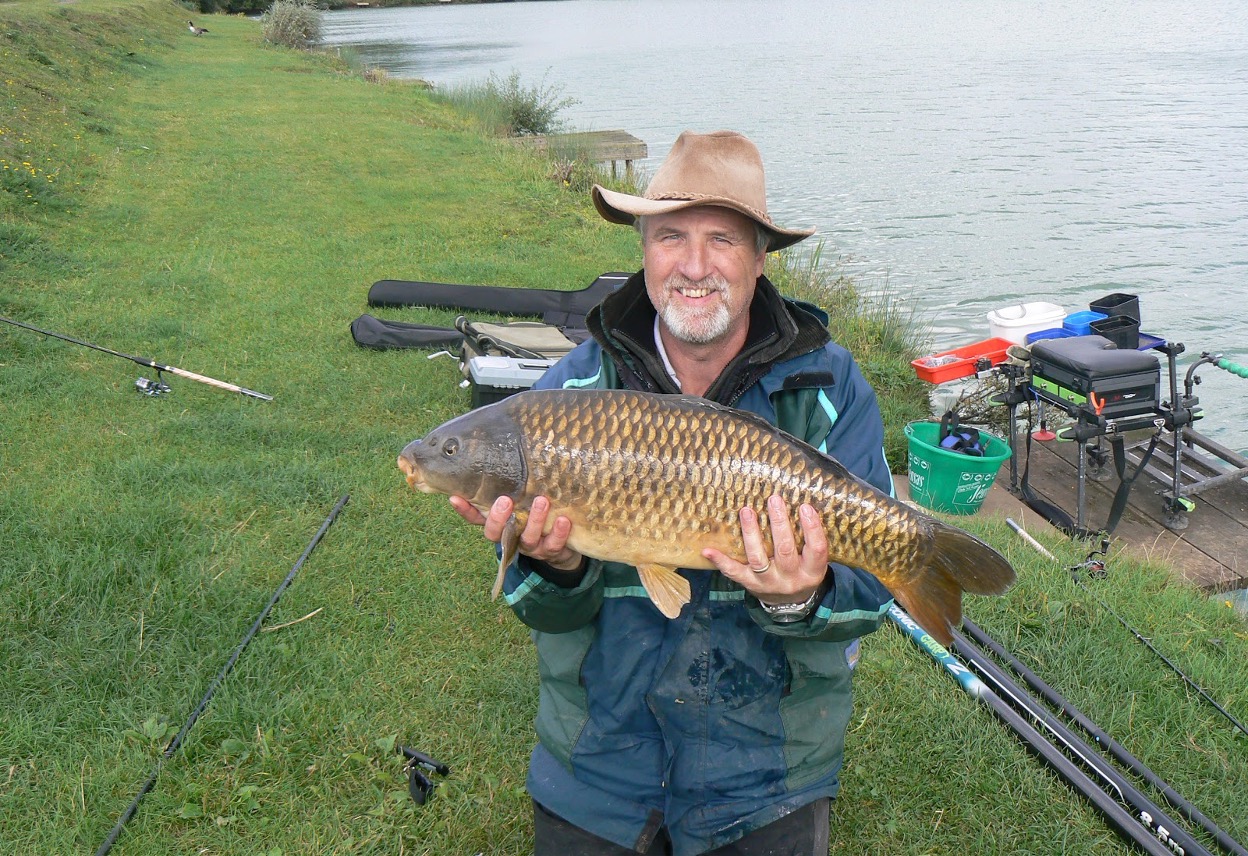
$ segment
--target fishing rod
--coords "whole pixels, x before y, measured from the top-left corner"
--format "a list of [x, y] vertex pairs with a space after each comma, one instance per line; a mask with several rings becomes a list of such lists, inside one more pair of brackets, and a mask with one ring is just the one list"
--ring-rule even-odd
[[929, 656], [958, 682], [959, 686], [973, 698], [982, 703], [1023, 742], [1027, 749], [1042, 760], [1071, 787], [1093, 805], [1117, 833], [1150, 856], [1175, 856], [1175, 851], [1156, 837], [1119, 802], [1099, 787], [1089, 775], [1042, 735], [1036, 728], [965, 666], [906, 613], [895, 604], [890, 607], [888, 615], [913, 644]]
[[[1140, 633], [1083, 582], [1080, 572], [1086, 569], [1090, 576], [1105, 575], [1104, 559], [1096, 556], [1104, 556], [1108, 548], [1108, 539], [1102, 541], [1100, 550], [1089, 553], [1085, 562], [1070, 569], [1073, 581], [1108, 612], [1140, 642], [1156, 655], [1190, 687], [1233, 724], [1242, 733], [1248, 736], [1248, 729], [1203, 689], [1184, 673], [1180, 668], [1153, 645], [1151, 641]], [[1007, 525], [1048, 558], [1057, 561], [1055, 556], [1026, 533], [1013, 520], [1006, 518]]]
[[211, 699], [259, 630], [280, 597], [296, 576], [307, 558], [316, 547], [349, 499], [349, 494], [344, 494], [337, 502], [290, 571], [279, 585], [262, 611], [233, 652], [206, 692], [182, 727], [165, 748], [148, 778], [116, 823], [105, 840], [96, 852], [96, 856], [106, 856], [121, 833], [125, 824], [136, 812], [143, 797], [151, 791], [165, 762], [171, 758], [181, 745], [187, 734], [207, 707]]
[[26, 323], [0, 316], [0, 321], [23, 329], [122, 358], [142, 366], [155, 369], [158, 377], [154, 380], [143, 377], [136, 380], [135, 386], [141, 392], [154, 397], [172, 390], [163, 380], [162, 373], [168, 372], [177, 376], [250, 397], [269, 401], [274, 400], [272, 396], [173, 366], [162, 364], [151, 359], [124, 353], [70, 336], [42, 329]]
[[1172, 807], [1179, 811], [1187, 820], [1198, 825], [1213, 837], [1221, 849], [1231, 856], [1248, 856], [1248, 849], [1236, 841], [1150, 769], [1020, 661], [1011, 653], [968, 618], [963, 618], [963, 630], [978, 646], [1001, 660], [1037, 694], [1086, 732], [1098, 745], [1132, 773], [1156, 789]]
[[1185, 856], [1211, 856], [1210, 851], [1194, 838], [1090, 746], [1059, 720], [1041, 707], [997, 665], [956, 629], [954, 635], [956, 652], [1021, 713], [1050, 733], [1071, 754], [1104, 781], [1120, 802], [1132, 810], [1136, 819], [1155, 835], [1158, 840]]

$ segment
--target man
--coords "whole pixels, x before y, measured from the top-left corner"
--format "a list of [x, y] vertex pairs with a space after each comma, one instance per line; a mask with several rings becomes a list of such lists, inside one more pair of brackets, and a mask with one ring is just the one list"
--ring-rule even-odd
[[[845, 731], [851, 712], [850, 678], [860, 636], [878, 628], [892, 597], [870, 573], [828, 563], [826, 538], [813, 508], [800, 509], [804, 548], [799, 552], [783, 500], [772, 496], [765, 509], [740, 510], [747, 562], [707, 550], [720, 573], [685, 571], [693, 597], [674, 621], [661, 616], [640, 587], [636, 568], [586, 558], [567, 547], [571, 523], [561, 516], [544, 535], [550, 503], [538, 496], [521, 539], [521, 555], [506, 574], [505, 596], [520, 619], [532, 628], [542, 676], [537, 736], [527, 784], [534, 803], [537, 854], [827, 854], [830, 800], [838, 789]], [[883, 453], [883, 427], [875, 396], [846, 350], [830, 342], [823, 316], [813, 307], [785, 300], [762, 274], [766, 252], [791, 245], [814, 232], [777, 227], [767, 214], [763, 165], [756, 147], [741, 134], [684, 132], [640, 198], [594, 186], [595, 207], [610, 222], [635, 225], [641, 234], [644, 268], [591, 312], [587, 322], [593, 337], [556, 364], [536, 385], [545, 388], [623, 388], [695, 395], [756, 413], [835, 456], [852, 471], [891, 494], [893, 485]], [[504, 496], [483, 516], [460, 497], [450, 498], [455, 509], [497, 543], [513, 510]], [[775, 554], [768, 557], [760, 531], [758, 513], [769, 515]]]

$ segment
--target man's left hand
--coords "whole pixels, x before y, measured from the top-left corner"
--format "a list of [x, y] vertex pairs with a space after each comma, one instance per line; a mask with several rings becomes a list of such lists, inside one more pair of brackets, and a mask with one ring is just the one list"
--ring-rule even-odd
[[773, 555], [768, 557], [758, 515], [752, 508], [742, 508], [739, 517], [746, 554], [746, 562], [742, 563], [713, 548], [707, 548], [702, 555], [713, 563], [726, 576], [739, 584], [761, 601], [768, 604], [799, 603], [806, 601], [823, 583], [828, 572], [828, 541], [822, 522], [813, 506], [804, 503], [799, 509], [799, 522], [804, 545], [799, 553], [786, 502], [777, 494], [768, 499], [766, 509], [773, 545]]

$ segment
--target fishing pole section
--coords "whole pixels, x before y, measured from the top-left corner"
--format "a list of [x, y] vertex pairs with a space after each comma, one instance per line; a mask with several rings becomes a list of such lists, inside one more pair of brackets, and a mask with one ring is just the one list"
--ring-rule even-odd
[[993, 715], [1015, 734], [1030, 752], [1038, 757], [1078, 793], [1091, 803], [1117, 833], [1140, 850], [1153, 856], [1175, 856], [1175, 852], [1144, 823], [1130, 812], [1119, 799], [1108, 794], [1081, 768], [1048, 739], [1007, 701], [999, 695], [895, 604], [890, 609], [889, 618], [916, 646], [956, 680], [961, 688], [991, 711]]
[[[1108, 539], [1101, 541], [1100, 549], [1089, 553], [1084, 562], [1071, 569], [1071, 576], [1076, 585], [1093, 599], [1188, 685], [1192, 689], [1223, 716], [1241, 733], [1248, 737], [1248, 728], [1209, 695], [1207, 691], [1192, 680], [1170, 659], [1154, 646], [1151, 641], [1120, 616], [1116, 611], [1085, 584], [1082, 578], [1084, 571], [1091, 577], [1100, 578], [1106, 575], [1104, 556], [1108, 548]], [[1006, 524], [1035, 549], [1050, 560], [1057, 561], [1056, 557], [1012, 520], [1007, 518]]]
[[273, 400], [272, 396], [231, 383], [223, 381], [177, 367], [160, 363], [148, 358], [124, 353], [63, 334], [39, 328], [29, 324], [0, 316], [0, 322], [32, 332], [115, 356], [155, 370], [157, 374], [156, 380], [143, 377], [136, 379], [135, 386], [138, 391], [148, 396], [159, 396], [172, 390], [164, 381], [162, 373], [167, 372], [174, 375], [224, 390], [267, 401]]
[[96, 856], [107, 856], [123, 830], [124, 826], [137, 811], [140, 802], [152, 789], [165, 762], [173, 757], [200, 716], [207, 708], [213, 696], [249, 645], [286, 589], [294, 579], [311, 553], [320, 542], [349, 499], [350, 494], [344, 494], [336, 503], [311, 540], [228, 659], [182, 727], [166, 746], [149, 776], [96, 852]]
[[[955, 631], [951, 651], [938, 643], [895, 604], [888, 616], [910, 640], [954, 678], [966, 693], [985, 705], [1038, 757], [1099, 811], [1114, 830], [1134, 846], [1147, 853], [1210, 854], [1209, 850], [1136, 786], [1136, 780], [1147, 784], [1188, 822], [1206, 833], [1227, 856], [1248, 856], [1248, 850], [1028, 668], [974, 622], [963, 618], [964, 633]], [[1103, 550], [1091, 553], [1085, 562], [1071, 569], [1073, 580], [1120, 621], [1242, 732], [1244, 726], [1175, 666], [1083, 584], [1080, 574], [1104, 575]], [[1056, 562], [1057, 558], [1011, 519], [1006, 520], [1011, 529], [1042, 555]], [[1126, 778], [1110, 759], [1136, 778]], [[1077, 727], [1092, 743], [1075, 733]]]

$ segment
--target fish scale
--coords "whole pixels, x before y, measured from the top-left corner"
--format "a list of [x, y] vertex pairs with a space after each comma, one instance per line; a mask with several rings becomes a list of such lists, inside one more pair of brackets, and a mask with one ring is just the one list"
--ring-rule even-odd
[[[517, 515], [504, 538], [503, 563], [510, 561], [533, 499], [541, 494], [551, 501], [548, 527], [561, 515], [573, 522], [568, 546], [588, 556], [635, 565], [650, 597], [665, 615], [675, 618], [689, 597], [689, 585], [674, 569], [715, 569], [701, 552], [712, 547], [744, 563], [747, 559], [738, 516], [743, 507], [761, 511], [774, 493], [785, 499], [799, 550], [803, 545], [798, 507], [807, 502], [817, 510], [827, 534], [830, 560], [873, 572], [925, 629], [944, 642], [961, 619], [961, 593], [1000, 594], [1014, 581], [1014, 572], [1004, 558], [977, 538], [892, 498], [849, 472], [843, 465], [755, 415], [690, 396], [600, 390], [526, 391], [451, 420], [403, 449], [398, 465], [417, 490], [463, 496], [484, 513], [501, 494], [512, 497]], [[760, 512], [759, 521], [769, 556], [773, 549], [768, 517]]]

